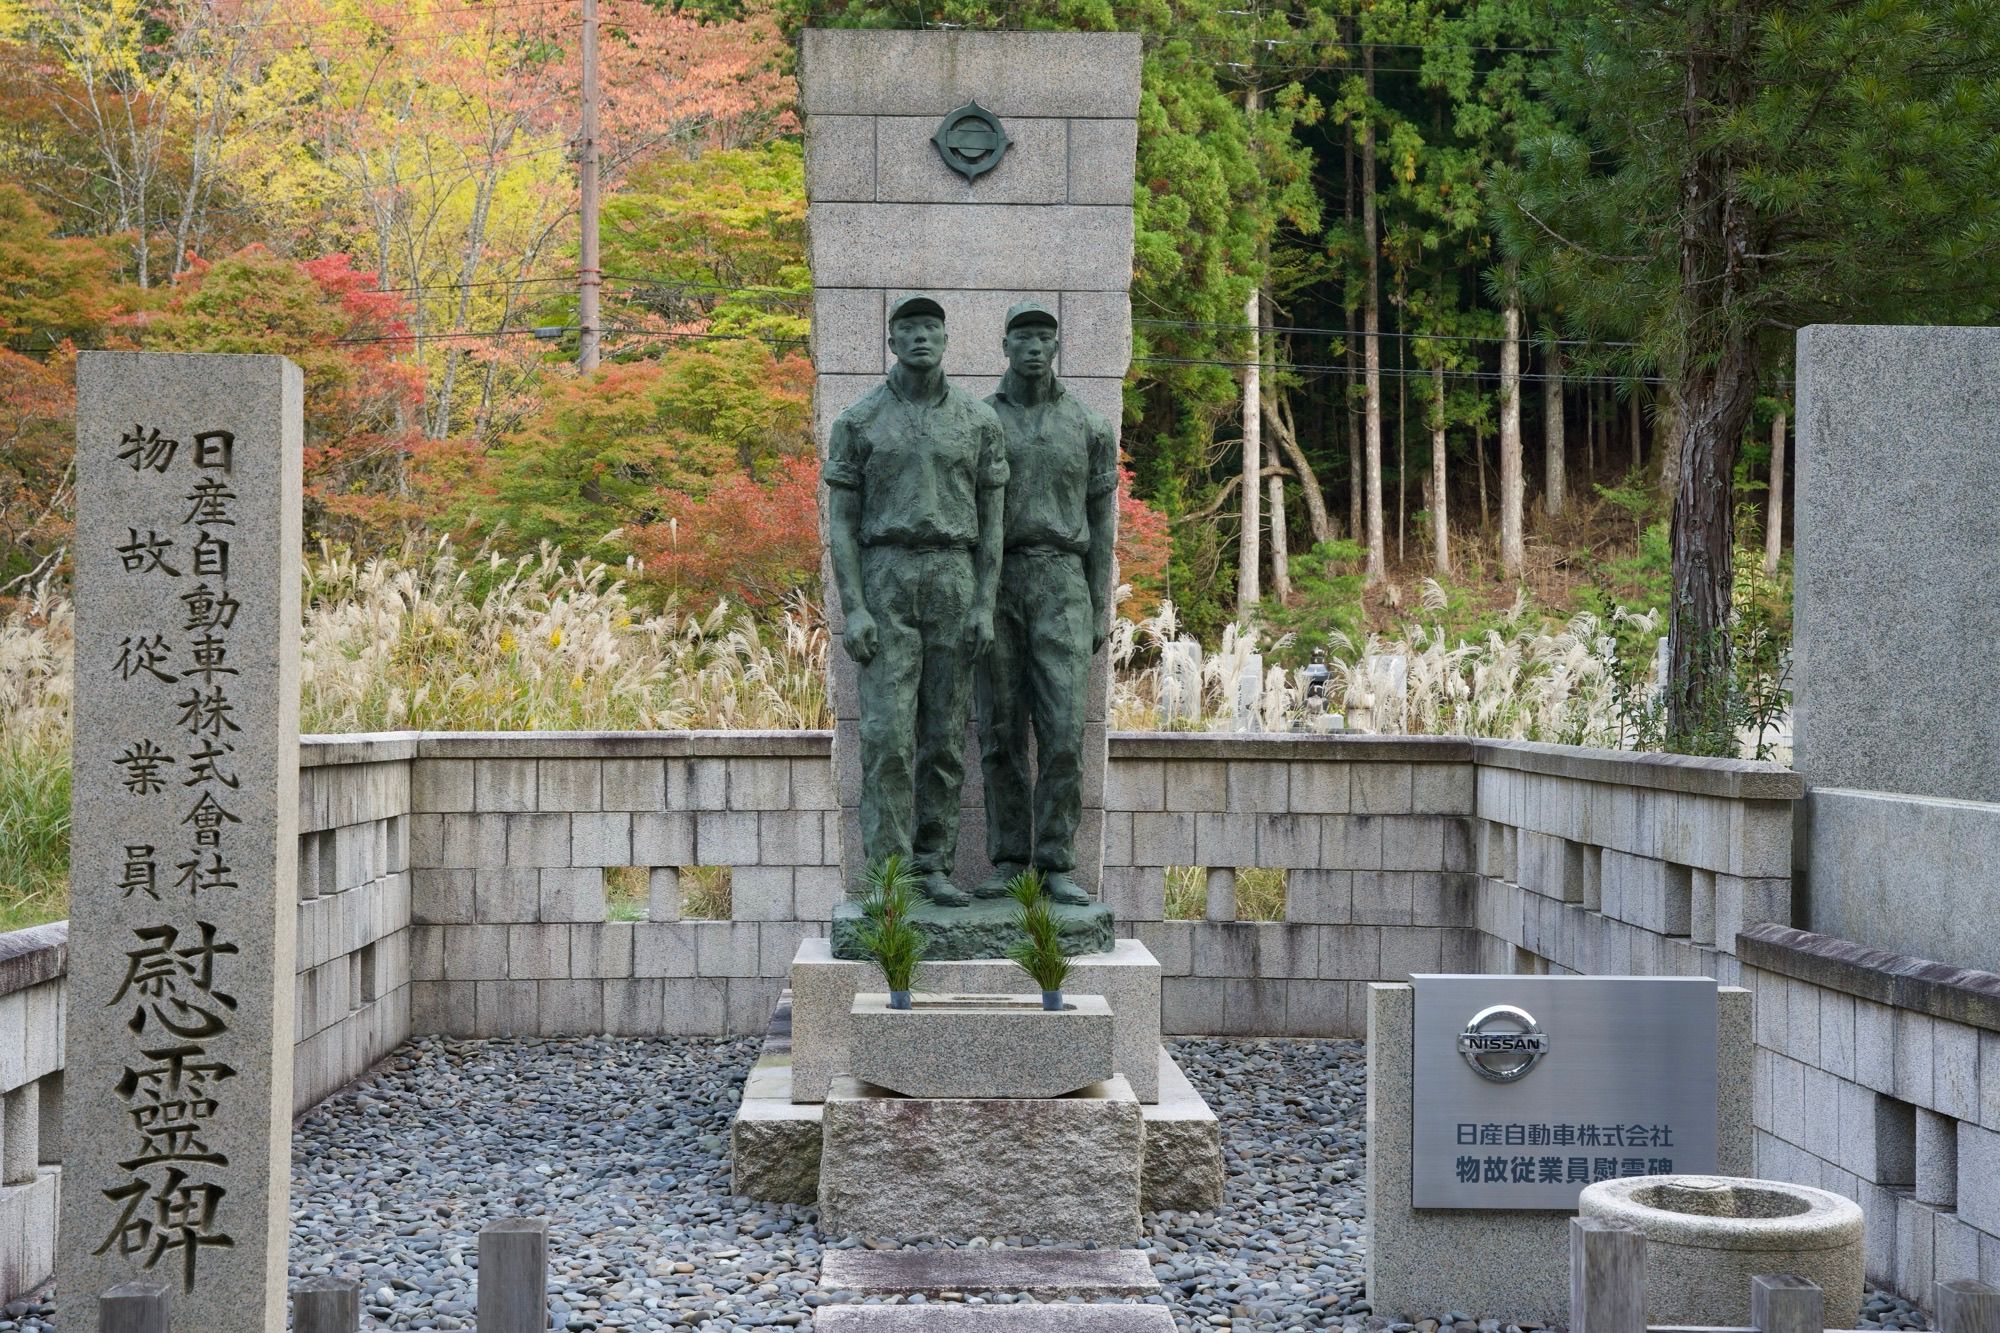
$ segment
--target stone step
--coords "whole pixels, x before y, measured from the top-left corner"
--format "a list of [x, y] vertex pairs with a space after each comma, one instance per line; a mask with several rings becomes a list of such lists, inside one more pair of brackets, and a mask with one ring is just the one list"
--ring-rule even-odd
[[924, 1305], [826, 1305], [813, 1312], [814, 1327], [820, 1333], [1173, 1333], [1177, 1325], [1164, 1305], [1024, 1304], [988, 1305], [928, 1304]]
[[825, 1251], [819, 1283], [822, 1290], [885, 1296], [918, 1294], [934, 1298], [944, 1293], [1024, 1293], [1039, 1301], [1060, 1301], [1068, 1298], [1143, 1297], [1161, 1291], [1145, 1255], [1135, 1250], [1024, 1249], [887, 1250], [841, 1249]]

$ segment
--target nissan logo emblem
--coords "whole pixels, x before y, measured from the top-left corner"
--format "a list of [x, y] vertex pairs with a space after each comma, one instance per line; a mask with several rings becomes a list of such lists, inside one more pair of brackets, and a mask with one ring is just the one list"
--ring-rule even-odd
[[1508, 1083], [1524, 1078], [1550, 1050], [1550, 1040], [1530, 1013], [1518, 1007], [1503, 1004], [1488, 1007], [1475, 1014], [1457, 1038], [1458, 1051], [1475, 1073], [1490, 1081]]

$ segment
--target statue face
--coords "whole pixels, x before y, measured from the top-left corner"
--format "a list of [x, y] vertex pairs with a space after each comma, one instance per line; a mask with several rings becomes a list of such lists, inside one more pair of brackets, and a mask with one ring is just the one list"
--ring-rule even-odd
[[1003, 347], [1012, 371], [1017, 375], [1033, 379], [1049, 373], [1060, 344], [1058, 331], [1054, 325], [1038, 323], [1017, 325], [1004, 336]]
[[948, 341], [943, 319], [933, 314], [916, 314], [897, 319], [891, 326], [889, 344], [899, 363], [912, 370], [928, 371], [940, 365]]

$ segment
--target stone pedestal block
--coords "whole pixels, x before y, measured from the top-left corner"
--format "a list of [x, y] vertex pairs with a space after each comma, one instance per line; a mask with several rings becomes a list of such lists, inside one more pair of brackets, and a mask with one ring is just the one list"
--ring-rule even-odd
[[853, 1043], [849, 1070], [856, 1079], [914, 1098], [1056, 1098], [1111, 1078], [1115, 1072], [1113, 1017], [1102, 996], [1068, 994], [1064, 1010], [1045, 1010], [1039, 996], [917, 995], [910, 1010], [892, 1009], [887, 993], [863, 993], [852, 1004]]
[[1139, 1236], [1143, 1114], [1128, 1082], [1120, 1075], [1069, 1096], [1044, 1099], [920, 1099], [901, 1097], [851, 1078], [836, 1079], [823, 1109], [819, 1199], [821, 1234], [828, 1236], [862, 1235], [904, 1239], [1024, 1236], [1113, 1245], [1132, 1244]]
[[[853, 1043], [853, 1003], [857, 993], [887, 990], [882, 972], [872, 963], [835, 959], [826, 937], [803, 940], [791, 968], [792, 1012], [792, 1101], [807, 1103], [824, 1101], [835, 1075], [850, 1072]], [[1102, 996], [1112, 1012], [1114, 1070], [1125, 1077], [1142, 1104], [1159, 1101], [1158, 1056], [1161, 1036], [1160, 965], [1141, 942], [1120, 939], [1110, 952], [1074, 958], [1068, 990]], [[916, 992], [992, 995], [1019, 993], [1027, 975], [1011, 961], [989, 960], [923, 963], [913, 981]]]

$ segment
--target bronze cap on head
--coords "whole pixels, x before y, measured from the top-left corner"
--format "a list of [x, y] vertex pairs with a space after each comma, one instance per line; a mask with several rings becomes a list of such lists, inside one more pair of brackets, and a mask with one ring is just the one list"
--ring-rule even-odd
[[1003, 332], [1011, 332], [1018, 324], [1043, 324], [1059, 327], [1059, 322], [1055, 314], [1042, 302], [1030, 299], [1016, 303], [1007, 311]]
[[917, 293], [904, 296], [895, 302], [888, 313], [888, 323], [892, 326], [899, 318], [928, 314], [944, 319], [945, 313], [939, 302], [927, 294]]

